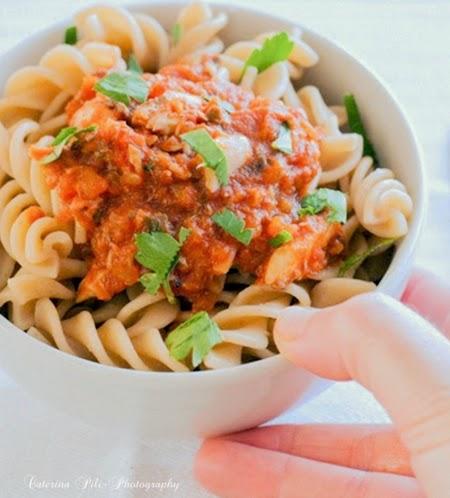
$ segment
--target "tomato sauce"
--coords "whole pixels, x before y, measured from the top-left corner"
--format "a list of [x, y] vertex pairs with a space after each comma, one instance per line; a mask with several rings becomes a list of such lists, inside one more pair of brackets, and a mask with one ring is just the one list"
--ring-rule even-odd
[[[128, 107], [94, 91], [93, 85], [104, 73], [86, 77], [81, 89], [66, 107], [70, 125], [80, 128], [95, 124], [97, 131], [82, 134], [66, 148], [58, 160], [45, 166], [48, 185], [58, 191], [62, 207], [59, 216], [65, 220], [75, 220], [85, 228], [88, 237], [81, 252], [89, 263], [89, 271], [79, 286], [79, 299], [96, 298], [106, 300], [133, 284], [147, 271], [135, 261], [134, 235], [140, 231], [159, 229], [177, 237], [181, 226], [192, 230], [182, 248], [179, 261], [169, 279], [173, 292], [191, 302], [195, 310], [212, 308], [222, 290], [226, 274], [232, 267], [255, 275], [258, 282], [282, 287], [322, 269], [342, 250], [340, 224], [328, 224], [323, 215], [298, 218], [299, 200], [312, 189], [319, 172], [319, 132], [308, 121], [303, 111], [258, 97], [234, 84], [217, 77], [213, 61], [209, 59], [197, 65], [174, 65], [163, 68], [158, 74], [144, 74], [149, 86], [148, 99], [142, 104], [133, 101]], [[204, 167], [201, 158], [179, 136], [200, 126], [219, 142], [229, 140], [229, 153], [238, 156], [238, 166], [231, 170], [228, 184], [223, 187], [211, 186], [211, 171]], [[214, 223], [210, 216], [226, 207], [245, 221], [246, 227], [254, 229], [250, 246], [245, 246]], [[292, 139], [292, 154], [285, 154], [270, 145], [277, 139], [281, 124], [288, 123]], [[282, 230], [290, 231], [294, 239], [278, 249], [268, 242]], [[282, 255], [287, 263], [280, 268], [273, 265], [275, 254]]]

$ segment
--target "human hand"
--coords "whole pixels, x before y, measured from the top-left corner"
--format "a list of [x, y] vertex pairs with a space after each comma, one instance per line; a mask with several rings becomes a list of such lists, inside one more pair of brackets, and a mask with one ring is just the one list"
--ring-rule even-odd
[[[450, 498], [450, 343], [429, 322], [394, 300], [380, 294], [365, 294], [337, 306], [319, 311], [288, 309], [276, 322], [274, 337], [280, 352], [297, 365], [323, 377], [338, 380], [356, 380], [370, 390], [385, 407], [395, 425], [286, 425], [262, 427], [205, 441], [197, 456], [195, 474], [202, 484], [218, 496], [229, 498], [380, 498]], [[441, 280], [423, 271], [417, 271], [412, 278], [401, 300], [427, 318], [446, 335], [450, 337], [450, 291]]]

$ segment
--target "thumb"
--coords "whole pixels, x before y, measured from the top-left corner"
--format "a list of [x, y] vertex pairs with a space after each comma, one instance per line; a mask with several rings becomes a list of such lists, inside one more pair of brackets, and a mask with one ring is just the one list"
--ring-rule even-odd
[[287, 309], [276, 322], [274, 333], [275, 341], [281, 353], [294, 363], [318, 375], [337, 380], [356, 380], [370, 390], [385, 407], [396, 424], [405, 445], [411, 453], [412, 462], [418, 478], [425, 484], [430, 496], [442, 498], [450, 488], [450, 476], [445, 462], [450, 461], [450, 343], [425, 320], [396, 301], [379, 293], [372, 293], [358, 296], [342, 304], [321, 311], [294, 307]]

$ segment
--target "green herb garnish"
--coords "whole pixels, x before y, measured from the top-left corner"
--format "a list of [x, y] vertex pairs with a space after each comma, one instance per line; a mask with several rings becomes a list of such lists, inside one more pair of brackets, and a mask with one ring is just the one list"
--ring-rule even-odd
[[129, 71], [139, 74], [140, 74], [144, 73], [135, 55], [134, 54], [130, 54], [130, 55], [127, 62], [127, 66]]
[[195, 314], [189, 319], [181, 324], [169, 333], [165, 341], [170, 353], [172, 357], [178, 360], [184, 360], [192, 351], [192, 365], [195, 369], [203, 360], [214, 346], [222, 342], [220, 330], [216, 323], [212, 320], [206, 312], [202, 311]]
[[256, 49], [251, 53], [244, 66], [242, 74], [243, 76], [248, 66], [253, 66], [257, 68], [258, 72], [261, 72], [267, 69], [275, 63], [287, 60], [295, 44], [290, 39], [287, 33], [281, 32], [265, 40], [261, 49]]
[[275, 149], [280, 151], [286, 154], [292, 154], [292, 145], [291, 132], [288, 123], [282, 123], [279, 131], [278, 138], [272, 142], [271, 146]]
[[394, 244], [395, 240], [394, 238], [389, 238], [383, 239], [376, 236], [366, 251], [358, 254], [354, 254], [345, 259], [339, 268], [338, 277], [343, 277], [348, 271], [352, 269], [356, 270], [365, 260], [367, 258], [377, 252], [382, 250], [386, 250]]
[[170, 302], [174, 301], [174, 297], [168, 279], [170, 274], [178, 262], [180, 249], [192, 231], [183, 227], [179, 234], [179, 241], [167, 233], [159, 231], [151, 232], [144, 232], [140, 233], [135, 236], [135, 242], [137, 249], [135, 259], [143, 266], [148, 269], [153, 271], [153, 273], [146, 273], [140, 277], [140, 282], [148, 293], [154, 295], [162, 285]]
[[183, 227], [180, 230], [178, 238], [179, 238], [179, 244], [182, 246], [187, 239], [190, 235], [192, 231], [190, 229]]
[[205, 129], [197, 129], [181, 135], [182, 140], [189, 144], [191, 148], [203, 158], [206, 167], [213, 169], [218, 180], [221, 185], [227, 185], [228, 181], [228, 168], [226, 158], [224, 152], [217, 144]]
[[253, 235], [253, 231], [249, 228], [245, 228], [245, 221], [238, 217], [230, 210], [226, 208], [220, 212], [216, 213], [212, 216], [213, 221], [225, 231], [237, 240], [245, 245], [249, 245]]
[[372, 157], [375, 163], [379, 162], [378, 161], [374, 148], [368, 137], [362, 121], [359, 109], [357, 105], [355, 97], [351, 94], [344, 95], [344, 103], [348, 119], [348, 125], [352, 132], [357, 133], [361, 135], [363, 139], [363, 155]]
[[72, 138], [77, 138], [81, 134], [95, 131], [98, 127], [95, 124], [85, 128], [79, 129], [76, 127], [67, 127], [62, 129], [50, 144], [53, 146], [53, 151], [46, 156], [42, 161], [43, 164], [47, 164], [54, 161], [60, 157], [62, 153], [64, 148]]
[[77, 30], [76, 26], [71, 26], [66, 29], [64, 39], [64, 43], [70, 45], [74, 45], [77, 43], [78, 39]]
[[174, 45], [178, 44], [181, 38], [182, 34], [182, 26], [178, 23], [177, 23], [171, 27], [171, 35]]
[[314, 215], [319, 213], [328, 208], [329, 212], [326, 220], [330, 223], [338, 222], [341, 223], [345, 223], [347, 218], [347, 208], [345, 195], [339, 191], [325, 188], [321, 188], [304, 198], [301, 202], [301, 207], [298, 213], [299, 216]]
[[276, 236], [269, 240], [269, 243], [272, 247], [277, 248], [292, 240], [293, 238], [292, 234], [288, 231], [287, 230], [283, 230], [276, 235]]
[[132, 71], [128, 71], [126, 72], [114, 72], [109, 74], [97, 82], [94, 86], [95, 90], [109, 97], [115, 101], [124, 103], [126, 105], [130, 105], [130, 97], [141, 103], [145, 102], [148, 94], [148, 86], [144, 79], [138, 74]]

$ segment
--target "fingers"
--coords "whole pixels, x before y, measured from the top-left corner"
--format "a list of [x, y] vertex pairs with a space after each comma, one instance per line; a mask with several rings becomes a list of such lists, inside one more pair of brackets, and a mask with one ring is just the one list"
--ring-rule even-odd
[[362, 471], [310, 460], [290, 455], [253, 447], [230, 441], [212, 438], [204, 443], [197, 457], [195, 468], [195, 475], [205, 487], [218, 496], [226, 498], [328, 498], [332, 496], [337, 498], [424, 498], [415, 480], [409, 477]]
[[222, 438], [260, 448], [276, 451], [318, 461], [349, 467], [356, 469], [413, 476], [408, 453], [392, 425], [376, 425], [313, 424], [309, 425], [283, 425], [262, 427], [226, 436]]
[[402, 297], [402, 302], [423, 316], [444, 333], [448, 337], [450, 337], [450, 288], [447, 283], [443, 279], [424, 269], [416, 269], [413, 274]]
[[450, 461], [450, 343], [426, 321], [394, 300], [376, 293], [356, 297], [338, 306], [313, 312], [299, 308], [291, 308], [282, 313], [275, 326], [274, 337], [280, 351], [294, 363], [324, 377], [343, 380], [355, 379], [372, 391], [388, 411], [399, 429], [403, 442], [412, 455], [412, 462], [416, 475], [426, 482], [431, 496], [444, 496], [444, 489], [450, 489], [450, 478], [444, 462]]

